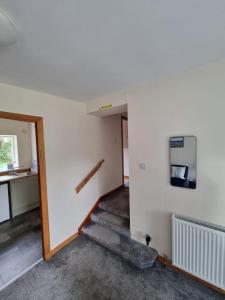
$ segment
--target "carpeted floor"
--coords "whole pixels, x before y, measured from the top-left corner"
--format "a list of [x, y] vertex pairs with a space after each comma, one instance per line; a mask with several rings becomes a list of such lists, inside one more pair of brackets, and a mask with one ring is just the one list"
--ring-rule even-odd
[[18, 216], [13, 219], [0, 224], [0, 291], [7, 284], [31, 266], [42, 258], [42, 248], [40, 228], [40, 223], [39, 210], [37, 209], [25, 213]]
[[205, 300], [212, 299], [216, 300], [223, 299], [225, 297], [183, 275], [174, 272], [157, 263], [155, 267], [143, 271], [128, 264], [112, 253], [84, 236], [81, 236], [60, 252], [48, 263], [42, 262], [1, 292], [0, 293], [0, 300], [73, 300], [89, 300], [93, 299], [98, 300], [142, 300], [146, 299], [151, 300], [159, 299], [170, 300], [183, 300], [188, 299], [193, 300], [197, 299]]

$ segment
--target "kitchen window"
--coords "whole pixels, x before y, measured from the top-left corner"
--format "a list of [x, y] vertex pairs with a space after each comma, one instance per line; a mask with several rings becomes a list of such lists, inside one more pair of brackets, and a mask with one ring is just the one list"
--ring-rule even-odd
[[16, 135], [0, 135], [0, 172], [5, 171], [6, 171], [9, 169], [15, 168], [19, 166], [18, 156], [17, 137]]

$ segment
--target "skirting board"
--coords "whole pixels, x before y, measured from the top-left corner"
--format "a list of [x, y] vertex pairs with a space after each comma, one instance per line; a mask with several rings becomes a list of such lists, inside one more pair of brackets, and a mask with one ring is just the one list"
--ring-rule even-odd
[[74, 234], [68, 238], [56, 247], [55, 248], [51, 250], [51, 256], [55, 255], [58, 252], [63, 248], [69, 244], [71, 242], [76, 239], [79, 235], [78, 231], [77, 233]]
[[89, 223], [91, 219], [90, 218], [90, 217], [94, 210], [95, 211], [98, 206], [99, 202], [100, 202], [107, 196], [111, 194], [116, 191], [122, 187], [124, 186], [122, 185], [120, 185], [120, 186], [114, 189], [100, 197], [95, 203], [91, 209], [88, 213], [85, 218], [81, 224], [78, 229], [78, 233], [80, 234], [82, 233], [82, 229], [85, 225]]
[[123, 185], [120, 186], [107, 193], [99, 198], [89, 212], [82, 223], [81, 224], [78, 229], [78, 232], [74, 233], [73, 235], [68, 238], [63, 242], [56, 247], [50, 251], [49, 259], [63, 248], [68, 245], [68, 244], [74, 240], [80, 235], [82, 231], [82, 227], [90, 221], [90, 216], [93, 211], [97, 208], [99, 202], [103, 200], [104, 198], [105, 197], [110, 194], [121, 188]]
[[172, 266], [172, 261], [164, 257], [160, 256], [158, 256], [157, 259], [158, 262], [171, 269], [175, 271], [183, 274], [206, 286], [224, 295], [225, 295], [225, 291], [203, 280], [177, 267], [173, 265]]

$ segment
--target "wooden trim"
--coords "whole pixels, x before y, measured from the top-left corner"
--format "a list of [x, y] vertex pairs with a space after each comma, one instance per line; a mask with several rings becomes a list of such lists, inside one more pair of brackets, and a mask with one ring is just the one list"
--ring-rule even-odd
[[13, 113], [0, 111], [0, 118], [14, 120], [26, 122], [31, 122], [35, 123], [39, 121], [39, 120], [43, 118], [41, 117], [33, 116], [29, 115]]
[[37, 152], [39, 183], [40, 199], [41, 199], [40, 203], [41, 213], [42, 235], [43, 254], [45, 260], [49, 260], [51, 258], [50, 245], [49, 221], [48, 212], [47, 182], [46, 173], [45, 151], [44, 138], [44, 131], [43, 120], [42, 118], [35, 122]]
[[78, 237], [82, 232], [82, 228], [87, 224], [90, 222], [90, 217], [93, 212], [98, 206], [99, 202], [101, 201], [107, 196], [111, 194], [122, 187], [122, 185], [118, 187], [105, 194], [98, 199], [93, 206], [86, 216], [82, 223], [81, 224], [78, 229], [78, 232], [74, 234], [70, 237], [60, 244], [55, 248], [52, 250], [51, 251], [51, 255], [55, 255], [58, 252], [64, 247], [70, 243], [72, 241]]
[[105, 194], [98, 199], [89, 212], [86, 216], [82, 223], [81, 224], [78, 229], [78, 232], [74, 234], [63, 242], [53, 249], [52, 248], [51, 253], [52, 257], [54, 255], [71, 242], [79, 236], [82, 232], [82, 230], [83, 226], [90, 222], [90, 217], [93, 212], [98, 206], [99, 202], [101, 201], [107, 196], [111, 194], [122, 187], [123, 186], [120, 186], [116, 188]]
[[108, 196], [122, 187], [124, 186], [122, 185], [118, 187], [105, 194], [98, 199], [92, 207], [86, 216], [81, 224], [78, 229], [78, 233], [80, 234], [82, 233], [82, 229], [85, 225], [89, 223], [91, 219], [91, 214], [97, 209], [99, 202], [100, 202], [107, 196]]
[[129, 180], [129, 176], [124, 176], [124, 179]]
[[50, 243], [49, 225], [48, 212], [47, 184], [46, 179], [46, 173], [45, 154], [44, 139], [43, 118], [41, 117], [14, 113], [4, 112], [0, 111], [0, 118], [21, 121], [26, 122], [30, 122], [35, 123], [36, 132], [37, 154], [39, 172], [38, 173], [39, 184], [40, 196], [40, 217], [41, 221], [42, 239], [43, 256], [45, 260], [49, 260], [51, 258]]
[[92, 213], [96, 210], [100, 201], [101, 201], [101, 196], [95, 203], [90, 210], [82, 222], [78, 229], [78, 233], [81, 234], [82, 230], [83, 227], [90, 222], [91, 218], [90, 218]]
[[23, 169], [14, 169], [1, 172], [0, 171], [0, 176], [8, 175], [12, 172], [21, 173], [26, 172], [30, 172], [31, 170], [31, 168], [27, 168]]
[[99, 161], [96, 165], [88, 174], [80, 183], [75, 189], [76, 193], [78, 194], [83, 188], [90, 180], [96, 173], [100, 168], [104, 161], [105, 160], [100, 160], [102, 161]]
[[74, 234], [68, 238], [63, 242], [53, 249], [51, 251], [51, 256], [55, 255], [58, 252], [63, 248], [66, 246], [78, 237], [79, 237], [80, 234], [78, 232]]
[[175, 271], [183, 274], [206, 286], [224, 295], [225, 295], [225, 290], [219, 288], [215, 286], [214, 285], [207, 282], [202, 279], [201, 279], [196, 276], [192, 275], [192, 274], [185, 271], [173, 265], [172, 266], [172, 261], [164, 257], [160, 256], [158, 256], [157, 259], [158, 262], [171, 269]]

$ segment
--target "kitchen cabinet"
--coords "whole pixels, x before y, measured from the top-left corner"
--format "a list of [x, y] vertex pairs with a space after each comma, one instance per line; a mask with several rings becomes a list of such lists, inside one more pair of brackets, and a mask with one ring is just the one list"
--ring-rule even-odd
[[40, 201], [39, 200], [39, 190], [38, 177], [37, 175], [33, 175], [31, 176], [27, 176], [15, 179], [15, 180], [10, 181], [11, 198], [12, 206], [12, 211], [13, 217], [40, 206], [39, 205]]
[[9, 219], [10, 219], [10, 202], [8, 191], [8, 183], [2, 183], [4, 184], [0, 184], [0, 223]]

